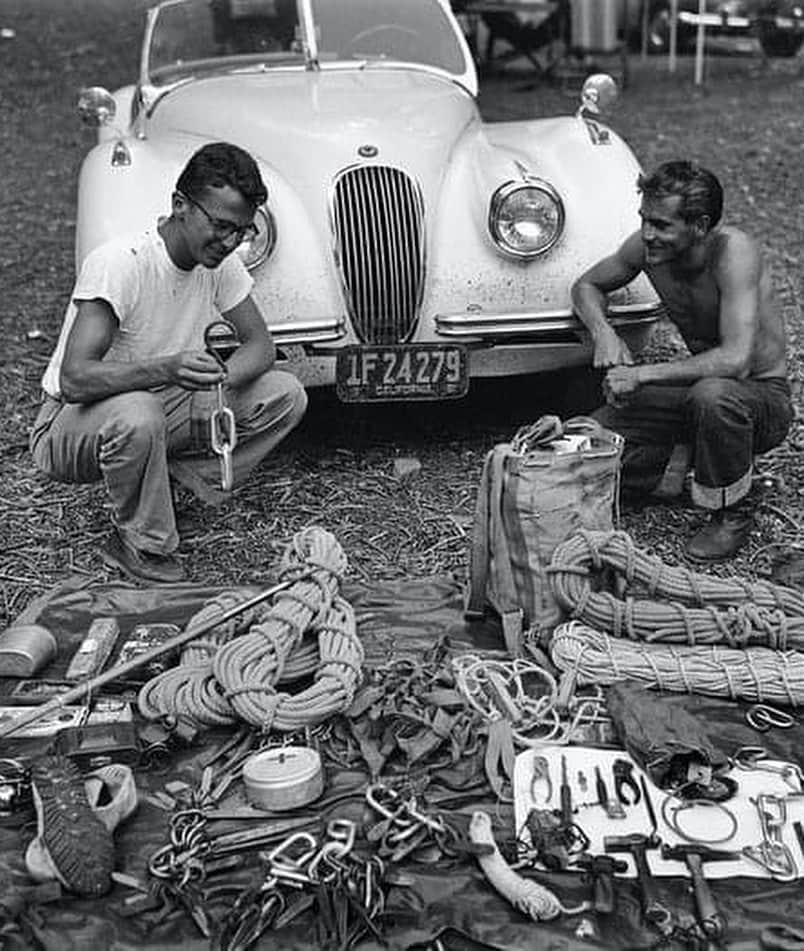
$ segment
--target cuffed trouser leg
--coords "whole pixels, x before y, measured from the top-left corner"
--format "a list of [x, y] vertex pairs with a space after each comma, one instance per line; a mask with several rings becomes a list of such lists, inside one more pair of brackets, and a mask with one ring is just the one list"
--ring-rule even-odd
[[[283, 370], [270, 370], [241, 388], [227, 390], [227, 401], [236, 418], [237, 445], [233, 453], [233, 475], [235, 484], [242, 482], [250, 471], [299, 424], [307, 407], [307, 394], [296, 376]], [[220, 464], [217, 457], [187, 457], [170, 459], [170, 472], [176, 479], [205, 501], [215, 505], [227, 497], [220, 488]], [[189, 423], [178, 420], [178, 410], [169, 413], [171, 436], [169, 452], [178, 451], [188, 446]], [[189, 402], [184, 400], [182, 413], [189, 414]]]
[[134, 391], [86, 404], [61, 403], [48, 399], [43, 405], [32, 432], [31, 449], [36, 465], [51, 478], [68, 483], [91, 483], [102, 479], [110, 500], [113, 520], [125, 541], [135, 548], [157, 554], [168, 554], [176, 549], [178, 542], [167, 464], [167, 440], [166, 421], [161, 399], [150, 392]]
[[631, 403], [621, 408], [603, 406], [592, 415], [603, 425], [621, 434], [625, 441], [622, 464], [622, 484], [624, 489], [648, 494], [657, 488], [675, 445], [683, 442], [691, 445], [694, 476], [692, 488], [693, 501], [702, 507], [717, 510], [734, 504], [747, 494], [751, 486], [753, 457], [774, 447], [784, 439], [793, 417], [789, 386], [785, 379], [751, 380], [713, 378], [699, 381], [688, 387], [647, 385], [640, 387]]
[[697, 505], [714, 511], [734, 505], [747, 495], [751, 487], [754, 456], [767, 451], [780, 443], [787, 433], [793, 415], [788, 384], [783, 380], [739, 380], [727, 378], [714, 378], [699, 381], [688, 388], [684, 406], [685, 419], [694, 438], [694, 477], [691, 490], [693, 500]]

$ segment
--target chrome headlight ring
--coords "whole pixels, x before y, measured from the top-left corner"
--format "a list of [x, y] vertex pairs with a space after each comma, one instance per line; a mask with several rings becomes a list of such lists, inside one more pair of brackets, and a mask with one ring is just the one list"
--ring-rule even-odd
[[557, 191], [545, 180], [529, 178], [522, 181], [508, 182], [497, 189], [490, 202], [488, 225], [492, 238], [501, 251], [518, 259], [531, 259], [543, 254], [553, 247], [563, 232], [565, 221], [564, 205]]
[[277, 232], [275, 220], [269, 209], [262, 205], [255, 213], [254, 222], [258, 233], [251, 239], [242, 241], [236, 250], [247, 269], [252, 270], [264, 262], [271, 254], [276, 244]]

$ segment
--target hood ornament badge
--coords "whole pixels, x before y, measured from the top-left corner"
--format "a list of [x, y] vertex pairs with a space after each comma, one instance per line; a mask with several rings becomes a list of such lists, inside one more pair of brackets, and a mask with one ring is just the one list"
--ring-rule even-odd
[[358, 153], [361, 157], [368, 158], [372, 158], [378, 155], [379, 150], [376, 146], [372, 145], [362, 145], [357, 149]]

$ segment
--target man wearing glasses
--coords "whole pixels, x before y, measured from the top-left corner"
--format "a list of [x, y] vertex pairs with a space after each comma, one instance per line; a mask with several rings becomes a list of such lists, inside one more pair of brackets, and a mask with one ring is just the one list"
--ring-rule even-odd
[[[293, 374], [273, 368], [276, 347], [250, 294], [253, 281], [234, 249], [255, 232], [254, 214], [268, 196], [254, 159], [240, 148], [220, 141], [203, 147], [193, 155], [179, 177], [172, 199], [172, 213], [143, 234], [112, 239], [87, 255], [75, 285], [58, 342], [42, 380], [44, 400], [31, 434], [31, 451], [39, 469], [61, 482], [82, 483], [103, 480], [109, 496], [115, 530], [103, 557], [131, 577], [153, 583], [181, 581], [184, 571], [175, 553], [179, 543], [170, 480], [171, 476], [211, 505], [223, 500], [218, 459], [193, 454], [195, 423], [219, 381], [225, 381], [227, 401], [236, 418], [237, 445], [232, 454], [234, 481], [238, 482], [300, 422], [306, 408], [306, 392]], [[235, 327], [240, 343], [224, 367], [204, 348], [204, 328], [222, 317]]]

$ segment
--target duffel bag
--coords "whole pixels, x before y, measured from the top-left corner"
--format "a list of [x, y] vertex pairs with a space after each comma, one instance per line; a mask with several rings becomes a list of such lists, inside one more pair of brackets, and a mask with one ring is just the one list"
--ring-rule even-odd
[[479, 485], [472, 541], [469, 588], [466, 600], [466, 615], [470, 618], [481, 617], [489, 606], [500, 615], [506, 647], [513, 657], [520, 655], [523, 630], [534, 629], [541, 644], [563, 618], [559, 607], [551, 593], [546, 574], [555, 548], [578, 530], [612, 530], [618, 501], [622, 437], [587, 417], [575, 417], [563, 423], [557, 416], [543, 416], [535, 423], [518, 431], [511, 442], [498, 444], [487, 454]]

